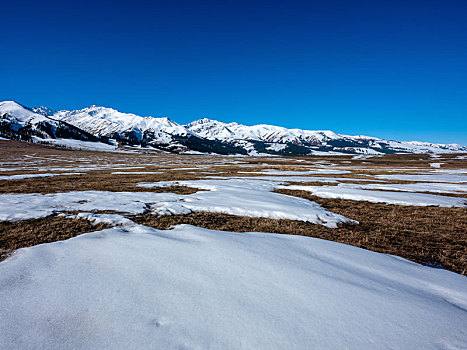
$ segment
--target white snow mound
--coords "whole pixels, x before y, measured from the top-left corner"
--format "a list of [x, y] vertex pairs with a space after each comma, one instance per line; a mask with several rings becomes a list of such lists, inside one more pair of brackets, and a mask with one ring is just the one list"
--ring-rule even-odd
[[0, 349], [7, 349], [343, 349], [467, 349], [467, 279], [458, 274], [422, 266], [399, 258], [328, 241], [298, 236], [257, 233], [236, 233], [212, 231], [185, 225], [165, 232], [137, 225], [85, 234], [69, 240], [22, 249], [0, 264]]

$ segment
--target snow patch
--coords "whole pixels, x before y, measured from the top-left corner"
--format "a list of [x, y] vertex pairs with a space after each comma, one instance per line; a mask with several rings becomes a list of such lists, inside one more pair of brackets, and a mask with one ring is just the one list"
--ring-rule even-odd
[[419, 193], [394, 192], [386, 191], [375, 191], [362, 189], [359, 185], [358, 187], [353, 184], [340, 184], [337, 186], [306, 186], [302, 185], [280, 186], [285, 189], [309, 191], [314, 195], [323, 198], [337, 198], [361, 201], [367, 201], [375, 203], [380, 203], [415, 206], [429, 206], [452, 207], [467, 207], [467, 199], [461, 198]]
[[116, 151], [117, 147], [113, 145], [105, 144], [100, 142], [96, 142], [84, 141], [72, 139], [41, 139], [33, 136], [34, 141], [39, 143], [52, 145], [55, 146], [73, 149], [80, 150], [103, 151]]
[[330, 212], [313, 202], [303, 199], [272, 192], [280, 183], [247, 179], [231, 179], [225, 180], [174, 181], [140, 184], [141, 187], [151, 188], [178, 185], [207, 190], [187, 195], [182, 195], [170, 193], [126, 192], [86, 191], [46, 194], [6, 194], [0, 195], [0, 220], [21, 220], [48, 216], [58, 211], [81, 211], [86, 212], [98, 210], [108, 210], [136, 214], [148, 211], [158, 215], [186, 214], [195, 211], [203, 211], [243, 216], [298, 220], [321, 224], [328, 227], [337, 227], [338, 223], [351, 221], [343, 216]]
[[97, 225], [102, 223], [114, 226], [121, 226], [136, 225], [133, 221], [119, 214], [102, 214], [83, 212], [76, 215], [72, 214], [58, 214], [61, 216], [72, 219], [82, 219], [90, 221], [93, 225]]
[[467, 183], [467, 175], [457, 174], [391, 174], [389, 175], [375, 175], [375, 177], [379, 179], [400, 180], [408, 181], [425, 182], [440, 182], [463, 183]]
[[147, 188], [179, 185], [207, 190], [184, 196], [183, 202], [168, 202], [155, 204], [151, 209], [165, 215], [195, 211], [204, 211], [251, 217], [263, 217], [275, 219], [286, 219], [307, 221], [321, 224], [325, 226], [335, 228], [339, 222], [346, 222], [351, 221], [340, 215], [329, 212], [316, 203], [304, 199], [271, 192], [280, 185], [276, 182], [247, 179], [229, 179], [225, 180], [205, 180], [183, 181], [172, 181], [140, 184], [139, 186]]
[[128, 172], [113, 172], [110, 174], [117, 175], [128, 175], [145, 174], [161, 174], [164, 172], [156, 171], [136, 171], [132, 171]]
[[0, 176], [0, 180], [15, 180], [33, 178], [49, 177], [65, 175], [79, 175], [83, 173], [44, 173], [42, 174], [20, 174], [16, 175]]
[[344, 170], [328, 169], [317, 169], [306, 171], [285, 171], [273, 169], [266, 169], [262, 171], [249, 171], [251, 172], [243, 171], [239, 171], [238, 173], [254, 174], [277, 175], [286, 175], [284, 176], [291, 175], [289, 176], [298, 175], [303, 175], [326, 174], [346, 174], [351, 172], [349, 171]]

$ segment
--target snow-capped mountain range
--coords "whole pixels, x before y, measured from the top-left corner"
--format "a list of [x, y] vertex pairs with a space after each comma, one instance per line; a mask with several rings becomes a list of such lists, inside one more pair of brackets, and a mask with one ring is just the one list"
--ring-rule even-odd
[[293, 129], [263, 124], [251, 126], [242, 125], [237, 123], [225, 123], [204, 118], [183, 126], [167, 118], [143, 117], [133, 114], [119, 112], [111, 108], [95, 106], [73, 111], [56, 111], [46, 107], [29, 108], [12, 101], [0, 102], [0, 136], [7, 138], [46, 143], [47, 140], [68, 139], [105, 143], [111, 145], [146, 147], [177, 153], [190, 152], [254, 155], [264, 154], [283, 155], [307, 155], [329, 153], [361, 154], [414, 153], [436, 153], [467, 152], [467, 147], [455, 144], [435, 144], [423, 142], [400, 142], [365, 136], [352, 136], [337, 134], [331, 131], [320, 131]]

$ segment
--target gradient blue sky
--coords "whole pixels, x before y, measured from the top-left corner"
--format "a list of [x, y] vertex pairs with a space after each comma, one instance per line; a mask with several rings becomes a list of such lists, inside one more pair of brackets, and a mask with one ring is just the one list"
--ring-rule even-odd
[[142, 115], [167, 116], [182, 124], [203, 117], [249, 124], [263, 123], [307, 129], [326, 129], [349, 134], [365, 134], [384, 138], [467, 144], [467, 1], [432, 0], [416, 1], [353, 1], [349, 0], [335, 1], [136, 1], [15, 1], [2, 2], [0, 45], [0, 100], [12, 99], [28, 106], [44, 105], [56, 109], [77, 109], [96, 104]]

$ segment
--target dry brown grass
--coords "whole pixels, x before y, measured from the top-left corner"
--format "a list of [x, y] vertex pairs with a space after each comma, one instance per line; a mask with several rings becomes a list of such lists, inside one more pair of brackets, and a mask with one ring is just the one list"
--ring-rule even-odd
[[117, 175], [112, 175], [107, 171], [95, 171], [88, 174], [79, 175], [61, 176], [15, 180], [8, 180], [0, 181], [0, 193], [52, 193], [74, 191], [84, 191], [88, 190], [99, 191], [128, 192], [171, 192], [179, 194], [189, 194], [196, 193], [199, 189], [190, 188], [183, 186], [175, 186], [160, 188], [149, 188], [137, 187], [137, 183], [164, 181], [170, 180], [193, 179], [200, 178], [195, 175], [191, 177], [187, 176], [172, 174], [157, 174]]
[[[196, 193], [199, 189], [190, 188], [183, 186], [175, 186], [160, 188], [145, 188], [136, 186], [137, 183], [147, 181], [127, 181], [129, 180], [118, 181], [112, 180], [107, 177], [86, 177], [83, 179], [67, 179], [56, 181], [46, 181], [52, 178], [45, 178], [41, 181], [36, 179], [31, 179], [31, 182], [19, 180], [8, 180], [12, 183], [0, 184], [0, 193], [43, 193], [41, 194], [74, 191], [101, 191], [124, 192], [152, 192], [156, 193], [169, 192], [180, 194], [189, 194]], [[161, 181], [159, 180], [151, 180], [154, 181]]]
[[[455, 154], [442, 154], [440, 158], [433, 158], [429, 155], [425, 154], [399, 154], [385, 155], [382, 157], [372, 157], [365, 159], [352, 159], [352, 156], [316, 156], [294, 157], [287, 157], [290, 159], [296, 159], [304, 162], [288, 162], [292, 166], [298, 166], [301, 164], [312, 164], [316, 162], [327, 162], [340, 165], [351, 166], [355, 166], [364, 169], [378, 168], [382, 170], [387, 169], [392, 169], [401, 168], [417, 170], [424, 169], [432, 169], [430, 163], [442, 162], [441, 169], [467, 169], [467, 159], [457, 159], [458, 156], [467, 155], [457, 153]], [[264, 162], [268, 162], [266, 158]]]
[[8, 257], [14, 250], [35, 245], [68, 239], [87, 232], [97, 231], [109, 227], [108, 225], [101, 223], [93, 226], [89, 221], [82, 219], [78, 219], [74, 220], [59, 216], [51, 216], [43, 218], [26, 220], [15, 222], [0, 221], [0, 261]]

